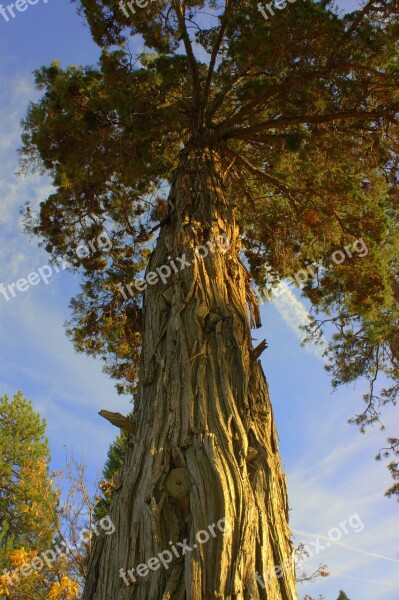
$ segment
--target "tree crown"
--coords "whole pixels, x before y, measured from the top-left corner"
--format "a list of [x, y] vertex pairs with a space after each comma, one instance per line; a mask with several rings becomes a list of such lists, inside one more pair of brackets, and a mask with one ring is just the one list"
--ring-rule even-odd
[[[337, 328], [328, 352], [335, 386], [365, 375], [371, 382], [365, 411], [354, 418], [361, 427], [379, 420], [381, 404], [396, 400], [398, 389], [399, 330], [398, 321], [398, 160], [399, 62], [396, 43], [399, 31], [397, 3], [386, 0], [369, 1], [355, 13], [339, 16], [328, 1], [301, 0], [265, 21], [256, 1], [150, 1], [145, 9], [123, 10], [118, 0], [79, 0], [79, 8], [102, 52], [98, 66], [61, 68], [56, 62], [35, 72], [37, 85], [44, 92], [41, 101], [31, 105], [24, 123], [23, 152], [26, 166], [33, 164], [50, 173], [56, 191], [41, 204], [38, 214], [28, 209], [27, 220], [30, 231], [41, 238], [54, 259], [62, 256], [83, 273], [82, 293], [72, 300], [73, 317], [69, 330], [77, 349], [105, 358], [107, 371], [120, 382], [119, 391], [131, 390], [136, 380], [142, 329], [142, 297], [123, 298], [116, 286], [134, 280], [145, 268], [156, 229], [167, 218], [169, 207], [164, 193], [178, 167], [181, 148], [205, 149], [217, 155], [228, 201], [235, 206], [246, 258], [256, 286], [267, 294], [275, 282], [293, 275], [309, 263], [319, 263], [302, 291], [314, 308], [316, 319], [309, 333], [316, 336], [328, 322]], [[107, 254], [96, 248], [83, 258], [75, 253], [82, 240], [96, 239], [106, 230], [113, 244]], [[374, 380], [380, 371], [390, 376], [393, 385], [377, 393]], [[331, 257], [349, 247], [351, 258], [335, 265]], [[362, 241], [368, 253], [354, 252], [356, 240]]]

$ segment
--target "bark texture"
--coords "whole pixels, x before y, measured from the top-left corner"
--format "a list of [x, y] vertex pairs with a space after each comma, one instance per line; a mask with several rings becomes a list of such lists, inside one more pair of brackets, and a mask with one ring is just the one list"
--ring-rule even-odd
[[[132, 435], [123, 474], [123, 482], [113, 501], [110, 516], [116, 527], [115, 534], [98, 538], [91, 561], [83, 600], [292, 600], [296, 598], [293, 553], [288, 524], [287, 490], [278, 452], [277, 439], [267, 385], [258, 357], [260, 351], [251, 346], [251, 327], [260, 325], [256, 300], [251, 290], [249, 274], [239, 259], [239, 231], [234, 219], [234, 207], [226, 205], [223, 189], [223, 177], [216, 153], [195, 149], [185, 149], [170, 192], [170, 221], [162, 229], [147, 271], [153, 271], [173, 260], [170, 278], [147, 287], [145, 294], [145, 327], [139, 396], [135, 409], [136, 434]], [[119, 569], [129, 570], [170, 548], [170, 541], [183, 553], [177, 543], [186, 539], [192, 550], [147, 574], [126, 585]], [[195, 535], [225, 517], [226, 535], [216, 527], [208, 542], [200, 543]], [[285, 563], [286, 569], [279, 578], [273, 577], [274, 567]], [[226, 251], [223, 246], [218, 236], [223, 236], [231, 247]], [[183, 257], [191, 265], [183, 267], [176, 257]], [[255, 577], [265, 575], [260, 584]]]

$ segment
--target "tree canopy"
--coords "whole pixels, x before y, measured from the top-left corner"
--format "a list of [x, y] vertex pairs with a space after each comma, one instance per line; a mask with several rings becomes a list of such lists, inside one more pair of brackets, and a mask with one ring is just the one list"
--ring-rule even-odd
[[[353, 418], [361, 428], [379, 421], [383, 404], [396, 403], [399, 386], [398, 168], [399, 58], [398, 50], [399, 8], [396, 0], [371, 0], [351, 14], [339, 14], [329, 1], [300, 0], [265, 21], [255, 0], [149, 2], [146, 7], [123, 11], [119, 0], [80, 0], [77, 5], [102, 53], [98, 65], [62, 68], [55, 62], [36, 71], [36, 83], [43, 97], [29, 108], [23, 132], [23, 167], [37, 167], [50, 174], [55, 190], [36, 211], [28, 206], [26, 213], [28, 229], [41, 240], [55, 261], [61, 257], [82, 274], [82, 292], [72, 300], [73, 316], [68, 329], [77, 349], [103, 358], [120, 391], [132, 391], [137, 380], [142, 330], [142, 295], [123, 296], [117, 286], [131, 282], [145, 270], [155, 233], [168, 216], [167, 190], [183, 147], [207, 148], [217, 155], [226, 178], [226, 195], [236, 211], [244, 253], [255, 287], [268, 296], [275, 284], [311, 264], [319, 264], [301, 291], [311, 304], [316, 318], [308, 334], [316, 336], [329, 324], [337, 329], [327, 352], [334, 385], [344, 384], [364, 376], [370, 380], [365, 409]], [[75, 250], [85, 240], [96, 239], [106, 231], [113, 244], [108, 252], [96, 246], [83, 258]], [[349, 246], [353, 257], [335, 265], [331, 257]], [[353, 252], [355, 240], [362, 240], [367, 252]], [[398, 462], [390, 462], [391, 473], [399, 481]], [[398, 450], [398, 440], [391, 438], [387, 452]], [[399, 482], [388, 493], [399, 493]], [[375, 382], [383, 374], [382, 387]]]
[[48, 552], [48, 561], [52, 555], [50, 549], [56, 537], [59, 519], [58, 504], [58, 495], [53, 488], [53, 483], [50, 478], [49, 467], [50, 457], [47, 439], [45, 435], [46, 423], [33, 409], [31, 402], [25, 399], [22, 393], [18, 392], [11, 400], [7, 395], [0, 397], [0, 594], [2, 598], [12, 598], [16, 600], [39, 600], [45, 597], [51, 600], [76, 600], [78, 589], [76, 582], [70, 577], [70, 569], [65, 554], [58, 556], [54, 564], [44, 561], [41, 554]]
[[[45, 422], [34, 412], [30, 402], [23, 397], [22, 393], [17, 393], [11, 401], [7, 395], [0, 398], [0, 484], [0, 518], [1, 522], [0, 543], [2, 550], [2, 560], [4, 564], [4, 553], [21, 547], [47, 549], [53, 539], [55, 528], [51, 507], [47, 508], [43, 503], [43, 497], [52, 490], [48, 468], [50, 458], [48, 444], [45, 434]], [[53, 494], [53, 501], [56, 505], [56, 498]]]

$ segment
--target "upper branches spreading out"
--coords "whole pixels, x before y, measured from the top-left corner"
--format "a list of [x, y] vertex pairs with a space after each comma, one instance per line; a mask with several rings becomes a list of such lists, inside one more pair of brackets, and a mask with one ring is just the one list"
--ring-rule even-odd
[[[209, 147], [218, 153], [226, 173], [226, 191], [236, 209], [253, 278], [260, 287], [266, 285], [266, 264], [276, 278], [284, 278], [303, 266], [306, 261], [321, 261], [328, 266], [331, 253], [362, 236], [369, 254], [320, 273], [303, 290], [316, 308], [331, 314], [339, 329], [331, 351], [331, 364], [337, 384], [364, 374], [373, 378], [381, 367], [397, 379], [399, 346], [398, 299], [393, 290], [398, 277], [398, 227], [399, 9], [397, 0], [372, 0], [355, 13], [340, 17], [323, 2], [304, 0], [290, 5], [267, 21], [259, 14], [256, 1], [154, 1], [134, 11], [122, 10], [119, 0], [80, 0], [79, 8], [102, 52], [98, 67], [73, 67], [63, 70], [55, 63], [35, 73], [43, 98], [30, 106], [24, 125], [23, 154], [27, 163], [39, 164], [52, 175], [56, 190], [28, 220], [31, 231], [45, 240], [47, 250], [55, 256], [66, 253], [85, 274], [82, 294], [73, 300], [74, 317], [71, 332], [78, 349], [103, 355], [113, 376], [134, 383], [141, 336], [141, 300], [137, 297], [127, 300], [115, 291], [118, 283], [130, 281], [145, 267], [152, 231], [168, 211], [161, 187], [169, 182], [183, 146]], [[105, 227], [114, 244], [106, 259], [98, 252], [77, 260], [74, 250], [83, 237], [98, 235]], [[131, 47], [144, 49], [134, 54]]]

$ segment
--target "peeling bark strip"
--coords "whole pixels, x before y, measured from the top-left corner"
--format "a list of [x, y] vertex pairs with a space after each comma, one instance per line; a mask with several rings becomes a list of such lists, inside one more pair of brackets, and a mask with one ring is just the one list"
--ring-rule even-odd
[[[94, 550], [83, 600], [291, 600], [296, 599], [293, 548], [290, 540], [286, 486], [280, 463], [276, 434], [266, 381], [257, 357], [262, 348], [252, 349], [250, 327], [260, 325], [258, 307], [245, 269], [238, 257], [240, 246], [233, 210], [225, 201], [223, 179], [216, 154], [191, 148], [183, 152], [170, 192], [170, 222], [163, 226], [148, 268], [153, 271], [166, 262], [168, 255], [185, 256], [194, 261], [192, 268], [174, 273], [167, 283], [148, 286], [145, 296], [145, 325], [139, 394], [134, 413], [136, 429], [124, 466], [123, 483], [112, 504], [111, 516], [117, 531]], [[119, 572], [144, 562], [166, 548], [170, 540], [176, 545], [186, 539], [193, 547], [196, 532], [225, 517], [232, 528], [231, 534], [218, 537], [179, 558], [174, 558], [169, 570], [157, 569], [127, 588]], [[193, 260], [194, 249], [219, 235], [225, 236], [232, 245], [228, 252], [215, 251], [202, 260]], [[292, 568], [287, 568], [280, 578], [270, 578], [264, 589], [256, 579], [256, 573], [273, 572], [274, 565], [287, 564], [287, 556], [292, 558]]]

